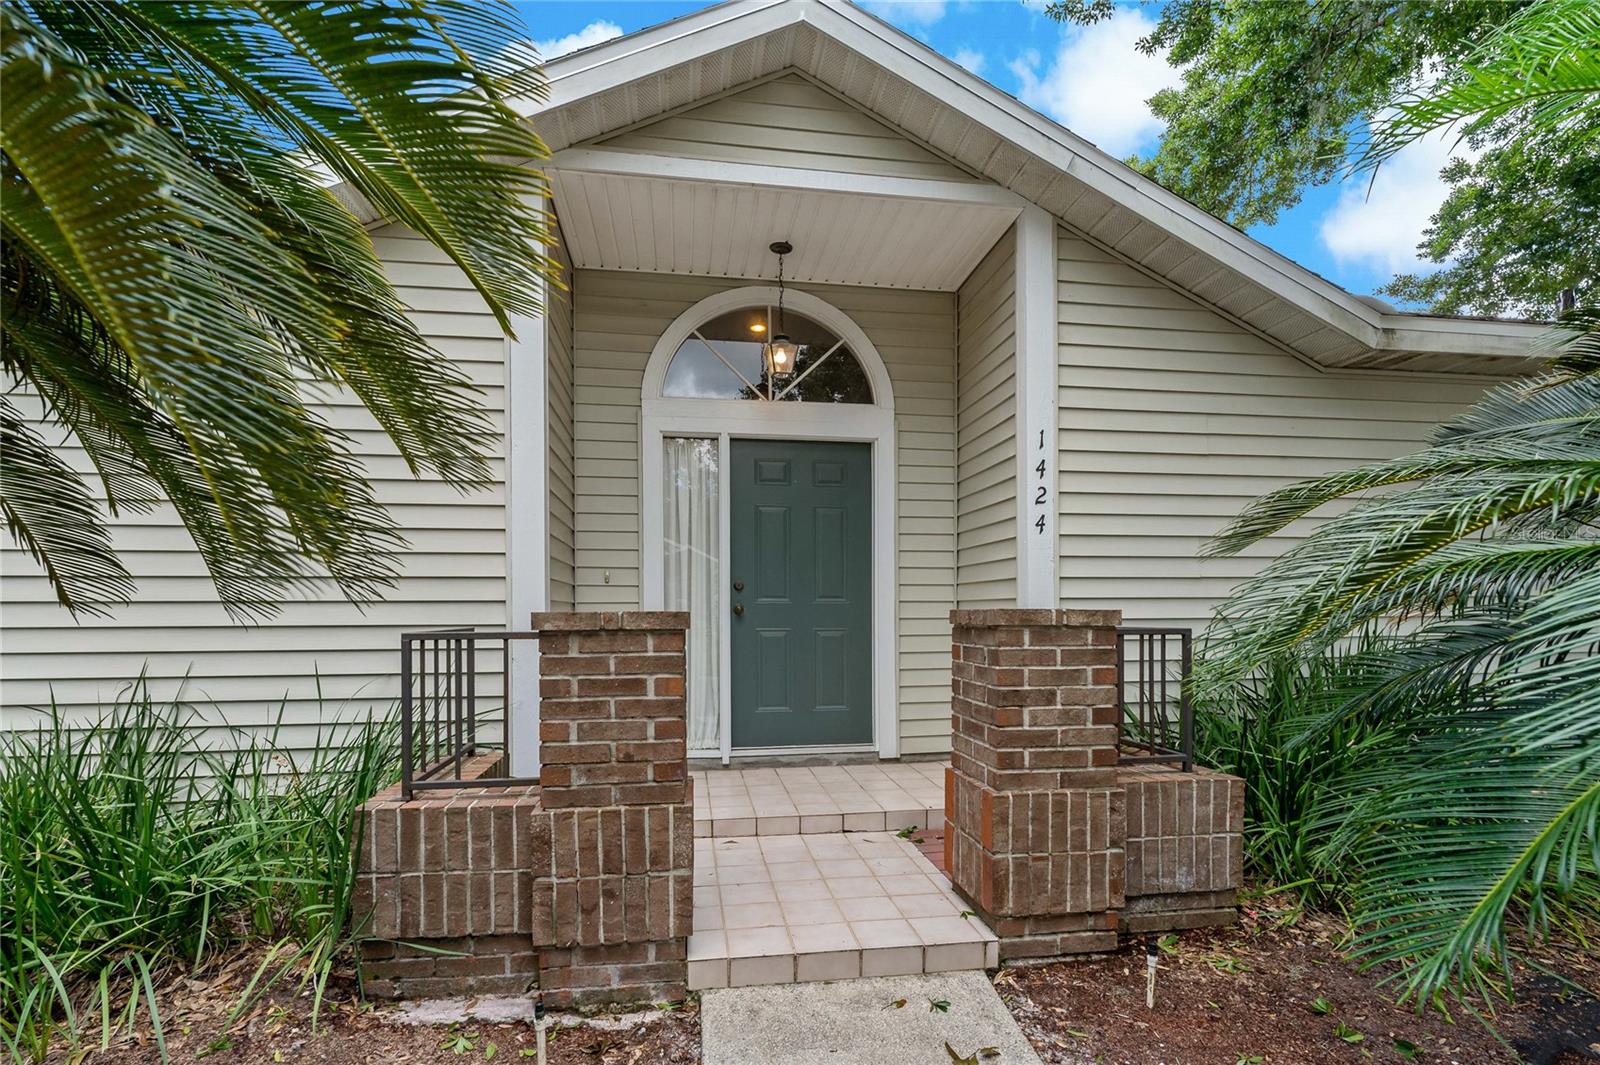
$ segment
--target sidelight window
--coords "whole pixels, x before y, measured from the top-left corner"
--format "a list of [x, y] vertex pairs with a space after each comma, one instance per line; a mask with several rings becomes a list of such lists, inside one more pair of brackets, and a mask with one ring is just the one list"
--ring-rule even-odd
[[666, 438], [664, 442], [664, 603], [668, 610], [689, 612], [691, 618], [686, 642], [687, 674], [687, 737], [689, 750], [717, 749], [720, 734], [719, 599], [721, 584], [719, 558], [719, 441], [714, 438]]

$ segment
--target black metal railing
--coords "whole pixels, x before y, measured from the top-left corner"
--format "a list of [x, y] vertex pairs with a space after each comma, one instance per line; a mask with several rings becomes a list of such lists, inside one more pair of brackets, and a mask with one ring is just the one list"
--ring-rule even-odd
[[537, 639], [538, 632], [480, 631], [470, 628], [460, 628], [401, 633], [401, 784], [403, 798], [409, 800], [419, 790], [465, 787], [502, 787], [535, 783], [536, 778], [520, 778], [507, 775], [464, 777], [472, 759], [499, 751], [509, 757], [512, 737], [511, 670], [514, 643]]
[[1186, 773], [1193, 768], [1193, 719], [1189, 688], [1192, 665], [1192, 630], [1187, 628], [1121, 627], [1117, 632], [1118, 686], [1122, 709], [1119, 740], [1123, 763], [1178, 763]]

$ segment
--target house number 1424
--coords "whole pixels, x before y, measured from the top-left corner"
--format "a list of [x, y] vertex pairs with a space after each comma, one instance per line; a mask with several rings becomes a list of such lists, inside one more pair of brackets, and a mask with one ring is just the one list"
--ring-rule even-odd
[[[1043, 483], [1046, 479], [1047, 467], [1045, 459], [1041, 457], [1034, 469], [1041, 483], [1036, 486], [1034, 502], [1035, 506], [1046, 506], [1048, 498], [1048, 487]], [[1046, 530], [1046, 521], [1044, 513], [1040, 513], [1033, 524], [1038, 534], [1044, 534]], [[1041, 429], [1039, 433], [1038, 449], [1042, 452], [1045, 446], [1045, 430]]]

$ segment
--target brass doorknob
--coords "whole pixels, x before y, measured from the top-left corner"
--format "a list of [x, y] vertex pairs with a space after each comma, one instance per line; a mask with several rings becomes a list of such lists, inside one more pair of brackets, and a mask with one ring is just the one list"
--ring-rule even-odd
[[744, 612], [744, 607], [742, 603], [735, 603], [732, 609], [734, 616], [742, 616]]

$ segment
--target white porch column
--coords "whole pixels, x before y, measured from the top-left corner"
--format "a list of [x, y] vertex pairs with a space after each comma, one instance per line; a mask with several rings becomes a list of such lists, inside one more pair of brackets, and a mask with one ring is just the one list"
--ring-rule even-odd
[[[548, 609], [548, 583], [547, 394], [546, 319], [542, 316], [517, 315], [511, 320], [516, 337], [507, 341], [506, 478], [507, 630], [527, 631], [532, 613]], [[539, 695], [538, 652], [535, 641], [520, 640], [509, 643], [507, 670], [507, 711], [511, 735], [509, 772], [517, 777], [538, 774]], [[547, 286], [540, 297], [548, 298]]]
[[1017, 606], [1021, 608], [1055, 608], [1059, 597], [1058, 507], [1056, 501], [1058, 400], [1056, 262], [1056, 221], [1046, 210], [1030, 204], [1018, 217], [1015, 257], [1015, 303], [1017, 419]]

